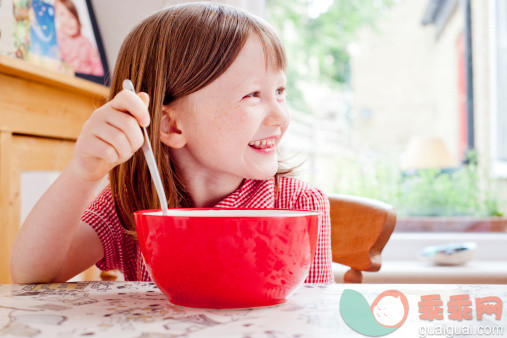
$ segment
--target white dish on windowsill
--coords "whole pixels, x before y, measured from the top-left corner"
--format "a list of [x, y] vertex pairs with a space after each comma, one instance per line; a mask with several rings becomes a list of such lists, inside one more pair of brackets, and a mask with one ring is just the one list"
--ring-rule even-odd
[[465, 242], [461, 243], [449, 243], [445, 244], [428, 246], [423, 249], [420, 253], [421, 258], [429, 260], [438, 265], [442, 265], [453, 266], [462, 265], [473, 259], [476, 251], [477, 245], [475, 242]]
[[[402, 283], [463, 284], [507, 284], [507, 250], [504, 249], [507, 242], [507, 233], [429, 233], [425, 232], [417, 233], [404, 233], [394, 232], [382, 252], [382, 265], [379, 272], [363, 272], [363, 283], [378, 283], [391, 284]], [[450, 243], [462, 243], [465, 242], [476, 242], [477, 246], [474, 259], [466, 264], [451, 267], [435, 264], [429, 260], [422, 260], [419, 254], [426, 246]], [[336, 283], [342, 283], [344, 273], [350, 268], [336, 263], [332, 263]]]

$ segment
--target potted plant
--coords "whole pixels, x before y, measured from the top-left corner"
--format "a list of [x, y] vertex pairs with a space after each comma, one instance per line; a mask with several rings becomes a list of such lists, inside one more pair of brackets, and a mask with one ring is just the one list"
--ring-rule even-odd
[[446, 232], [475, 232], [479, 231], [494, 232], [507, 232], [507, 220], [498, 207], [497, 196], [492, 181], [481, 175], [477, 165], [476, 157], [472, 156], [461, 168], [450, 170], [427, 169], [418, 171], [411, 175], [405, 175], [401, 180], [400, 189], [395, 203], [399, 215], [397, 225], [397, 231]]
[[395, 206], [397, 213], [397, 223], [395, 231], [408, 232], [507, 232], [507, 219], [499, 209], [498, 198], [493, 180], [487, 177], [479, 168], [477, 164], [477, 155], [473, 152], [469, 152], [465, 164], [458, 168], [446, 169], [426, 169], [409, 172], [402, 172], [393, 166], [378, 164], [372, 169], [360, 171], [359, 183], [347, 186], [344, 192], [381, 200]]

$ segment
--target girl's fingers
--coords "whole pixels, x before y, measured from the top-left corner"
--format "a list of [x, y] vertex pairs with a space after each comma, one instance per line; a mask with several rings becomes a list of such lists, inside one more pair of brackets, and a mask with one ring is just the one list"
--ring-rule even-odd
[[136, 119], [130, 115], [120, 112], [114, 111], [107, 114], [105, 118], [107, 123], [115, 127], [120, 130], [126, 135], [131, 147], [132, 151], [133, 152], [137, 151], [144, 143], [144, 137], [141, 129]]
[[146, 93], [143, 93], [144, 95], [139, 96], [132, 92], [128, 90], [122, 90], [108, 103], [113, 109], [124, 112], [128, 113], [135, 117], [138, 122], [140, 126], [148, 126], [150, 122], [150, 118], [148, 110], [144, 100]]
[[101, 160], [107, 163], [115, 163], [118, 159], [118, 155], [116, 151], [113, 146], [98, 137], [94, 137], [94, 138], [90, 140], [87, 144], [86, 157], [90, 157]]
[[149, 95], [147, 93], [143, 92], [139, 92], [138, 94], [137, 92], [138, 97], [142, 100], [146, 107], [148, 107], [150, 99], [149, 100]]
[[110, 150], [108, 149], [104, 159], [108, 162], [124, 161], [131, 157], [133, 153], [130, 143], [127, 137], [123, 131], [113, 126], [106, 123], [102, 123], [100, 127], [93, 130], [93, 135], [107, 144], [112, 147], [116, 154], [116, 160]]
[[150, 97], [145, 93], [136, 94], [125, 90], [116, 95], [111, 101], [94, 111], [91, 117], [86, 122], [76, 143], [76, 154], [79, 159], [79, 168], [85, 176], [101, 177], [107, 173], [113, 166], [126, 161], [143, 145], [144, 139], [140, 126], [147, 126], [151, 122], [147, 107]]

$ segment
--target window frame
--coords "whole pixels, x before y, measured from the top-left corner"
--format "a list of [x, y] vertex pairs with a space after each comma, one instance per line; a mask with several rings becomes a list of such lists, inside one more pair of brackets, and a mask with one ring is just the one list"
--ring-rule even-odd
[[[490, 117], [492, 172], [493, 176], [500, 178], [507, 178], [507, 160], [501, 160], [498, 149], [500, 140], [499, 135], [499, 122], [501, 113], [507, 113], [507, 104], [502, 104], [499, 99], [499, 93], [507, 91], [507, 84], [500, 83], [499, 68], [499, 56], [502, 52], [499, 41], [499, 21], [502, 19], [507, 20], [507, 10], [502, 13], [499, 10], [501, 0], [491, 0], [489, 3], [489, 9], [490, 25], [489, 27], [490, 45]], [[507, 28], [502, 38], [507, 40]], [[507, 125], [504, 132], [507, 134]], [[507, 68], [507, 65], [502, 66]], [[504, 17], [500, 17], [502, 14]]]

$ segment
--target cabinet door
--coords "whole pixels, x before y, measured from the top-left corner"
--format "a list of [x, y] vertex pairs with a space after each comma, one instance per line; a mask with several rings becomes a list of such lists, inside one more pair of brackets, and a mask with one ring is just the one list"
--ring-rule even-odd
[[21, 178], [23, 172], [36, 171], [47, 171], [51, 172], [62, 171], [74, 154], [74, 141], [57, 139], [16, 135], [6, 132], [0, 132], [0, 211], [2, 222], [0, 229], [0, 283], [10, 283], [9, 266], [10, 249], [21, 224]]

